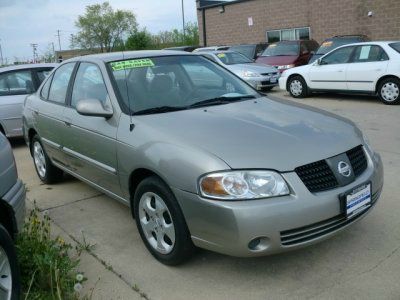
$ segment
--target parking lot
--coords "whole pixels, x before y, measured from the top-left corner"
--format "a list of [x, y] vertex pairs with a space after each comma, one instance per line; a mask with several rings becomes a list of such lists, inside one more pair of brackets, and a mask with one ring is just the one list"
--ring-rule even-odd
[[295, 252], [260, 258], [244, 259], [225, 256], [201, 250], [190, 262], [178, 267], [168, 267], [157, 262], [146, 249], [139, 235], [128, 208], [93, 189], [80, 181], [68, 177], [61, 183], [49, 186], [41, 184], [35, 172], [27, 147], [21, 142], [15, 141], [13, 145], [20, 177], [26, 184], [28, 191], [27, 197], [31, 204], [35, 201], [41, 210], [48, 210], [58, 232], [68, 239], [82, 240], [82, 232], [89, 243], [95, 245], [90, 254], [83, 257], [81, 268], [89, 278], [86, 288], [91, 288], [100, 276], [94, 292], [95, 299], [134, 299], [142, 296], [151, 299], [279, 299], [283, 298], [318, 299], [360, 299], [400, 299], [400, 220], [399, 216], [400, 206], [399, 196], [400, 190], [398, 171], [400, 167], [400, 111], [398, 106], [386, 106], [373, 97], [323, 94], [296, 101], [285, 92], [275, 90], [268, 95], [318, 107], [351, 119], [368, 135], [375, 150], [381, 154], [384, 163], [385, 179], [384, 191], [377, 206], [363, 219], [348, 230], [325, 242]]

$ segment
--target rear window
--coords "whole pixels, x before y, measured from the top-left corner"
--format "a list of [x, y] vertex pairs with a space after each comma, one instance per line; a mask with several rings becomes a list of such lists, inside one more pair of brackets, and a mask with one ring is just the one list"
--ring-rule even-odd
[[397, 43], [392, 43], [388, 45], [395, 50], [400, 53], [400, 42], [395, 42]]
[[356, 43], [361, 41], [361, 39], [357, 38], [342, 38], [340, 39], [332, 39], [324, 41], [318, 49], [316, 53], [316, 54], [323, 55], [341, 46], [353, 43]]

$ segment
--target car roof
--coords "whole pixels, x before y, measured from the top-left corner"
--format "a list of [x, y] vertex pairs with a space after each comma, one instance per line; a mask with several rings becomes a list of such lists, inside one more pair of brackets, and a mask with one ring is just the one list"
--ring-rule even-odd
[[342, 47], [350, 46], [365, 45], [378, 45], [382, 46], [387, 45], [392, 43], [396, 43], [400, 42], [400, 41], [366, 41], [368, 42], [363, 42], [353, 43], [341, 46]]
[[92, 61], [97, 62], [101, 61], [106, 63], [108, 62], [121, 60], [134, 59], [147, 58], [165, 56], [172, 56], [191, 55], [195, 55], [190, 53], [182, 51], [168, 50], [142, 50], [140, 51], [130, 51], [105, 53], [88, 55], [76, 57], [67, 60], [64, 62], [85, 61]]
[[13, 65], [5, 67], [0, 67], [0, 73], [10, 71], [26, 69], [45, 68], [49, 68], [49, 67], [53, 68], [57, 66], [59, 64], [55, 63], [38, 63], [36, 64], [23, 64]]

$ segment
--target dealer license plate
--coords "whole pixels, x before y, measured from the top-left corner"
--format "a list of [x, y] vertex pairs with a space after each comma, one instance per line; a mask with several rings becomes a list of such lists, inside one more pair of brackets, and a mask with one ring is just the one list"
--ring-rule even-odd
[[351, 218], [370, 206], [371, 204], [371, 184], [369, 183], [364, 185], [363, 185], [356, 188], [352, 191], [346, 194], [345, 197], [345, 210], [347, 218]]
[[277, 82], [277, 78], [273, 77], [271, 77], [270, 80], [271, 83], [276, 83]]

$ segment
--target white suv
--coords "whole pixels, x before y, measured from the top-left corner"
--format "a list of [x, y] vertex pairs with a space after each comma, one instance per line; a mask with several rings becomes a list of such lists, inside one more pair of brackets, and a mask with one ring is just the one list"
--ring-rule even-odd
[[368, 42], [346, 45], [333, 50], [311, 64], [286, 70], [281, 76], [279, 80], [280, 89], [287, 90], [294, 98], [302, 98], [313, 92], [319, 92], [323, 91], [347, 93], [361, 93], [378, 95], [384, 104], [400, 104], [400, 41], [394, 41], [392, 42]]

